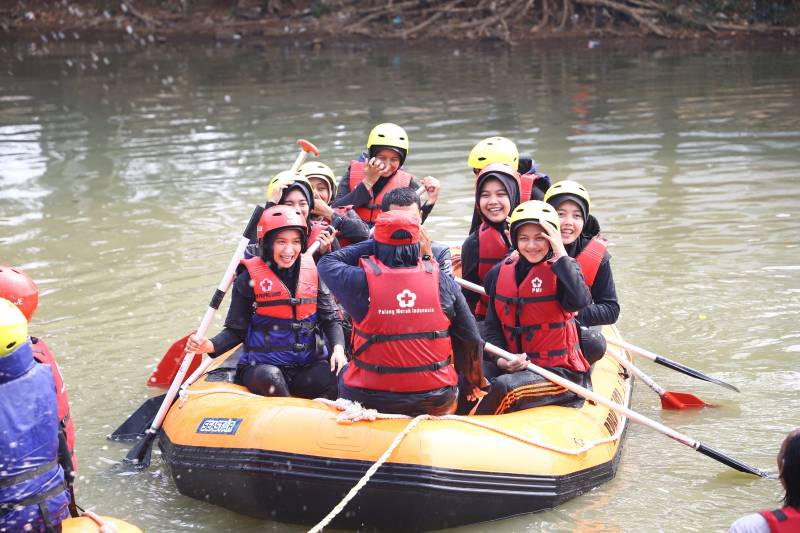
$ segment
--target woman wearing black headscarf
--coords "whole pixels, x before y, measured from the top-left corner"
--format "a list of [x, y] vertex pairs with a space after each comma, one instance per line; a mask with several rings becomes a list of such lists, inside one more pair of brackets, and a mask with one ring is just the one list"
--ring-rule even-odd
[[[461, 258], [462, 278], [481, 286], [485, 276], [492, 267], [505, 257], [511, 248], [508, 233], [508, 216], [519, 203], [519, 184], [515, 170], [499, 162], [485, 167], [477, 177], [476, 186], [475, 211], [480, 215], [481, 224], [465, 240], [461, 249]], [[464, 289], [463, 293], [475, 317], [479, 320], [485, 319], [487, 302], [486, 298]]]

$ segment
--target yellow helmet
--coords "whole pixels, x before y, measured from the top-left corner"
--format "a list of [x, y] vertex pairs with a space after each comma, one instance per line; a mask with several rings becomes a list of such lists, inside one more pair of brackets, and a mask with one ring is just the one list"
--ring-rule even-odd
[[516, 242], [516, 232], [519, 227], [526, 223], [535, 223], [541, 225], [546, 222], [551, 224], [558, 232], [560, 229], [559, 216], [553, 207], [547, 203], [537, 200], [531, 200], [518, 205], [512, 212], [510, 218], [510, 230], [512, 238], [512, 242]]
[[374, 127], [370, 132], [367, 143], [367, 148], [372, 157], [372, 146], [383, 146], [396, 149], [400, 152], [402, 158], [401, 163], [404, 161], [409, 149], [409, 141], [405, 130], [401, 127], [393, 123], [382, 123]]
[[26, 318], [17, 306], [5, 298], [0, 298], [0, 357], [5, 356], [14, 351], [27, 340], [28, 333], [28, 323]]
[[584, 209], [584, 219], [588, 216], [591, 206], [589, 193], [580, 183], [570, 180], [562, 180], [552, 185], [547, 191], [544, 196], [544, 201], [557, 208], [561, 202], [569, 200], [575, 201], [580, 206]]
[[271, 198], [275, 187], [279, 180], [286, 178], [289, 178], [295, 182], [283, 191], [286, 191], [293, 187], [297, 186], [304, 190], [310, 209], [313, 209], [313, 202], [314, 198], [312, 186], [306, 177], [299, 173], [294, 172], [290, 170], [286, 170], [275, 175], [269, 183], [267, 193], [267, 199]]
[[474, 169], [481, 170], [488, 165], [494, 163], [502, 163], [511, 166], [515, 171], [518, 167], [519, 161], [519, 155], [518, 150], [514, 142], [507, 138], [496, 136], [484, 139], [475, 145], [470, 152], [468, 158], [468, 165]]
[[336, 177], [332, 169], [327, 165], [323, 163], [315, 161], [310, 161], [302, 165], [299, 170], [300, 174], [306, 178], [316, 177], [325, 179], [329, 183], [329, 187], [331, 191], [331, 199], [336, 198], [337, 188], [337, 182]]

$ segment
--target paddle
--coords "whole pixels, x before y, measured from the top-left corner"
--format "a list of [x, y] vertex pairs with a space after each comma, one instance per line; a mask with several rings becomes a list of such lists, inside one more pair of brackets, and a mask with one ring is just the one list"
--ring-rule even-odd
[[695, 378], [717, 384], [736, 392], [741, 392], [738, 388], [723, 381], [686, 366], [644, 349], [631, 344], [623, 340], [609, 337], [606, 342], [627, 350], [650, 360], [656, 363]]
[[[642, 415], [620, 404], [614, 402], [590, 390], [534, 364], [529, 362], [527, 368], [552, 382], [568, 389], [574, 393], [586, 399], [602, 405], [633, 421], [655, 430], [693, 449], [738, 471], [764, 477], [769, 476], [766, 472], [743, 463], [688, 436], [682, 434], [671, 428]], [[516, 355], [486, 342], [484, 350], [497, 355], [507, 360], [516, 360]]]
[[[685, 374], [692, 377], [714, 383], [720, 385], [736, 392], [740, 392], [738, 388], [723, 381], [686, 366], [633, 345], [629, 343], [613, 337], [607, 337], [607, 342], [614, 345], [622, 348], [669, 368]], [[471, 291], [481, 294], [485, 294], [485, 289], [481, 286], [458, 277], [454, 279], [459, 285]]]
[[608, 354], [647, 385], [660, 396], [662, 409], [675, 409], [677, 410], [710, 407], [717, 407], [716, 405], [708, 404], [699, 398], [689, 393], [667, 391], [625, 357], [611, 349], [606, 352]]
[[[186, 353], [174, 378], [150, 426], [145, 432], [144, 437], [130, 450], [125, 459], [125, 463], [143, 469], [149, 467], [152, 446], [159, 429], [173, 401], [195, 355], [194, 353]], [[197, 337], [204, 337], [226, 292], [234, 281], [236, 269], [253, 234], [254, 234], [264, 208], [259, 205], [255, 208], [245, 229], [238, 245], [227, 267], [196, 332]], [[317, 155], [320, 153], [312, 143], [302, 139], [297, 141], [301, 148], [301, 152], [292, 167], [292, 171], [297, 171], [304, 161], [310, 151]]]

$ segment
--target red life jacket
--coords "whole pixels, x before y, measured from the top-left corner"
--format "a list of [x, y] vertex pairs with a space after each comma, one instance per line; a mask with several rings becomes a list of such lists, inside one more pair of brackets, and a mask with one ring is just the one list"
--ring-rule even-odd
[[525, 352], [531, 361], [539, 365], [549, 367], [563, 367], [579, 372], [587, 371], [589, 366], [580, 350], [577, 328], [573, 318], [575, 314], [564, 310], [557, 300], [557, 277], [552, 271], [552, 263], [545, 261], [533, 265], [520, 285], [515, 283], [515, 267], [520, 258], [510, 258], [502, 263], [496, 284], [495, 311], [502, 325], [505, 338], [510, 351]]
[[587, 286], [591, 288], [595, 279], [601, 263], [608, 246], [608, 240], [598, 234], [597, 236], [593, 237], [578, 255], [576, 259], [580, 266], [586, 282]]
[[[481, 284], [483, 284], [486, 274], [498, 263], [503, 259], [510, 249], [500, 232], [485, 222], [480, 225], [476, 236], [478, 240], [478, 276]], [[481, 295], [474, 312], [477, 318], [481, 320], [485, 318], [488, 307], [489, 301], [487, 296]]]
[[[373, 198], [371, 203], [367, 205], [354, 208], [359, 217], [370, 225], [374, 224], [376, 217], [382, 212], [381, 207], [381, 203], [384, 195], [389, 191], [398, 188], [408, 188], [414, 176], [400, 169], [399, 168], [384, 186], [378, 196]], [[350, 164], [349, 182], [350, 190], [354, 190], [364, 179], [364, 170], [367, 163], [354, 160], [352, 160]]]
[[370, 298], [368, 312], [362, 320], [354, 325], [353, 358], [344, 376], [344, 383], [350, 387], [395, 392], [417, 392], [457, 385], [457, 376], [451, 360], [452, 350], [449, 332], [450, 321], [442, 310], [439, 294], [439, 268], [435, 260], [419, 261], [415, 267], [389, 268], [373, 256], [360, 259], [360, 266], [365, 270]]
[[519, 175], [520, 191], [520, 203], [527, 202], [525, 201], [533, 200], [533, 192], [535, 181], [538, 179], [538, 175], [532, 173], [526, 174]]
[[277, 276], [261, 258], [256, 257], [241, 261], [251, 275], [255, 297], [255, 313], [264, 316], [285, 319], [292, 319], [301, 320], [315, 313], [317, 306], [318, 280], [316, 267], [312, 258], [306, 254], [302, 254], [300, 258], [301, 262], [297, 286], [294, 299], [289, 290]]
[[31, 337], [33, 357], [38, 363], [49, 365], [51, 369], [56, 388], [57, 406], [58, 417], [65, 431], [68, 448], [71, 456], [74, 470], [77, 471], [77, 460], [75, 456], [75, 427], [71, 416], [69, 404], [69, 399], [63, 377], [54, 356], [45, 342], [40, 338]]
[[770, 528], [770, 533], [795, 533], [800, 532], [800, 509], [784, 505], [781, 509], [760, 511], [759, 513], [767, 522]]

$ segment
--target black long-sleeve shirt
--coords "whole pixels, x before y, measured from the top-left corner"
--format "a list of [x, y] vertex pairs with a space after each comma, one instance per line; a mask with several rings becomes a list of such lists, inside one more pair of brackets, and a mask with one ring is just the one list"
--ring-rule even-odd
[[[558, 302], [565, 311], [572, 312], [578, 312], [591, 304], [591, 295], [583, 277], [580, 267], [574, 259], [568, 256], [564, 256], [553, 262], [552, 271], [557, 276], [556, 292]], [[484, 280], [484, 286], [490, 301], [484, 324], [484, 329], [487, 341], [504, 349], [508, 349], [501, 323], [495, 311], [495, 306], [496, 285], [500, 269], [503, 263], [502, 262], [489, 271]], [[520, 256], [515, 271], [515, 279], [517, 284], [521, 283], [527, 275], [533, 265]]]
[[[615, 323], [619, 316], [620, 310], [610, 263], [611, 255], [606, 251], [602, 259], [591, 289], [592, 303], [577, 314], [577, 321], [584, 326], [595, 326]], [[576, 257], [591, 240], [591, 236], [582, 235], [573, 243], [565, 247], [569, 257]]]
[[[245, 268], [237, 277], [233, 285], [230, 308], [226, 317], [224, 329], [211, 339], [216, 351], [208, 355], [215, 357], [228, 351], [244, 341], [251, 318], [254, 312], [255, 295], [250, 284], [251, 278], [249, 273]], [[318, 326], [325, 335], [328, 341], [332, 346], [338, 344], [344, 346], [345, 341], [341, 323], [332, 298], [326, 286], [320, 280], [317, 301], [317, 312]], [[295, 287], [288, 287], [294, 297]]]

